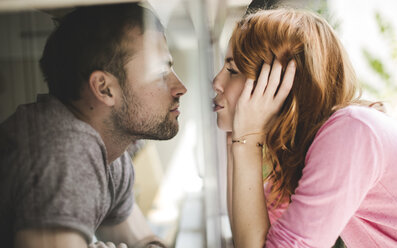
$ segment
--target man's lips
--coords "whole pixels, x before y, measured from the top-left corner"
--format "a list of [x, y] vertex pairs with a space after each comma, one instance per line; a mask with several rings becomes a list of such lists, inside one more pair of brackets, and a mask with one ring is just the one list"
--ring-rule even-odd
[[178, 105], [174, 107], [169, 111], [172, 112], [178, 112], [179, 114], [179, 105]]

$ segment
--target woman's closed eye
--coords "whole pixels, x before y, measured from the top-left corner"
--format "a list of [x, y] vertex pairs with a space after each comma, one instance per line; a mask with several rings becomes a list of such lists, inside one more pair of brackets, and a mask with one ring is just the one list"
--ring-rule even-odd
[[231, 68], [227, 68], [227, 71], [232, 75], [238, 74], [239, 73], [235, 70]]

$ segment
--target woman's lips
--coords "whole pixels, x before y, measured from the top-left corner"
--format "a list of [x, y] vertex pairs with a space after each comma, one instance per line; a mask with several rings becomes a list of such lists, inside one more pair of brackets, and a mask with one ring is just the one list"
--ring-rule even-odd
[[224, 106], [218, 103], [221, 102], [219, 98], [218, 100], [217, 97], [215, 98], [212, 100], [213, 104], [213, 111], [216, 112], [224, 108]]
[[224, 108], [223, 106], [219, 105], [216, 103], [214, 103], [213, 110], [215, 112], [216, 112]]

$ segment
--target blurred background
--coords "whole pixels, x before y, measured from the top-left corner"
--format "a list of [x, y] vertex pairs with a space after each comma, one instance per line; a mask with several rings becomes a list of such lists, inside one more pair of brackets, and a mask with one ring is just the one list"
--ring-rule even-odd
[[[226, 209], [226, 171], [225, 134], [216, 128], [215, 115], [212, 111], [212, 79], [222, 65], [226, 45], [236, 22], [244, 15], [251, 0], [150, 0], [149, 4], [157, 13], [166, 28], [166, 34], [171, 53], [174, 59], [174, 69], [189, 90], [181, 100], [180, 133], [171, 141], [140, 141], [131, 148], [136, 171], [135, 198], [155, 231], [162, 238], [172, 247], [208, 248], [231, 247], [231, 234]], [[346, 0], [268, 1], [267, 3], [310, 9], [323, 15], [336, 30], [352, 61], [363, 87], [363, 95], [365, 99], [385, 102], [389, 115], [397, 117], [397, 14], [397, 2], [393, 0]], [[37, 94], [49, 92], [43, 80], [38, 64], [46, 39], [54, 26], [52, 17], [62, 15], [75, 6], [123, 2], [130, 2], [123, 0], [0, 0], [0, 123], [4, 120], [21, 104], [35, 101]]]

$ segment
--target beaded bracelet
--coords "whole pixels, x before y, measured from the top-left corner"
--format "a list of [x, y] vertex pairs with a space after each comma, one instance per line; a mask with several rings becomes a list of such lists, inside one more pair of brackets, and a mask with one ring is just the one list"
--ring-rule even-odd
[[[247, 143], [247, 139], [244, 138], [247, 136], [259, 134], [263, 134], [262, 132], [258, 132], [256, 133], [251, 133], [244, 135], [239, 138], [233, 139], [232, 137], [232, 145], [233, 143], [237, 143], [246, 144]], [[264, 148], [263, 147], [263, 143], [259, 143], [259, 142], [255, 145], [258, 147]]]

